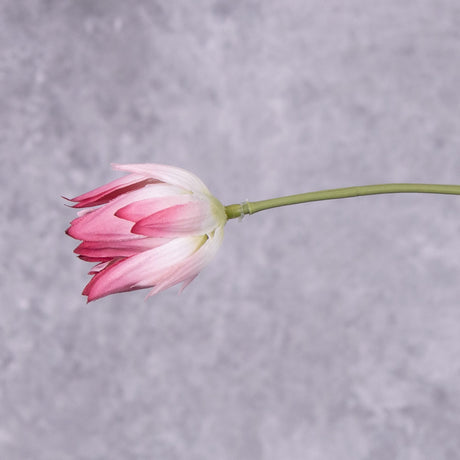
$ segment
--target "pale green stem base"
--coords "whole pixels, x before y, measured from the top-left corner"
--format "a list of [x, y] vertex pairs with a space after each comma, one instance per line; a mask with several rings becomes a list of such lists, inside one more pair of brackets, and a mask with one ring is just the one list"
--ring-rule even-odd
[[415, 184], [403, 183], [396, 183], [392, 184], [384, 184], [350, 187], [311, 192], [266, 200], [229, 205], [225, 207], [226, 214], [229, 219], [241, 217], [247, 214], [253, 214], [260, 211], [277, 207], [308, 202], [352, 197], [369, 195], [393, 193], [424, 193], [447, 194], [460, 195], [460, 185]]

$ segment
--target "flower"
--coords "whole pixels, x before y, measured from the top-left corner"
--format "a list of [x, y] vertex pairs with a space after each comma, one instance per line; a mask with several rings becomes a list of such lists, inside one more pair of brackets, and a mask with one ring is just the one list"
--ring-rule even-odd
[[213, 196], [201, 180], [193, 174], [180, 168], [156, 164], [131, 164], [127, 165], [113, 165], [114, 169], [131, 173], [94, 190], [69, 200], [76, 203], [73, 208], [99, 207], [95, 209], [81, 210], [65, 232], [70, 236], [83, 242], [73, 251], [83, 260], [98, 263], [88, 274], [94, 275], [83, 291], [89, 302], [111, 294], [152, 287], [149, 296], [182, 282], [181, 291], [192, 281], [214, 256], [221, 244], [223, 236], [223, 228], [227, 219], [224, 206]]

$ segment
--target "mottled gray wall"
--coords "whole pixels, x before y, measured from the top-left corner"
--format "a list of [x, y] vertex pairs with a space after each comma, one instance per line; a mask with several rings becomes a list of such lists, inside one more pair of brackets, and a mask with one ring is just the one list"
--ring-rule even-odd
[[89, 266], [71, 254], [76, 243], [63, 233], [74, 213], [59, 196], [75, 196], [118, 176], [110, 170], [109, 162], [160, 162], [184, 167], [197, 173], [225, 204], [332, 187], [387, 182], [460, 183], [460, 3], [456, 0], [282, 0], [0, 0], [1, 303], [0, 336], [0, 459], [5, 460], [234, 460], [439, 460], [460, 458], [460, 197], [401, 195], [332, 201], [275, 210], [227, 223], [225, 242], [215, 261], [179, 297], [175, 288], [145, 301], [143, 291], [112, 296], [86, 306], [81, 293]]

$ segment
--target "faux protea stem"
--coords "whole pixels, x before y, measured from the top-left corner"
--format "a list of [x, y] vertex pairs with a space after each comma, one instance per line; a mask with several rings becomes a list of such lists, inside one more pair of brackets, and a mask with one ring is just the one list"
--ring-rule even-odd
[[90, 301], [112, 294], [151, 287], [150, 296], [181, 282], [183, 288], [191, 282], [212, 259], [222, 242], [224, 227], [227, 220], [277, 207], [314, 201], [390, 193], [431, 193], [460, 195], [460, 185], [408, 184], [400, 183], [351, 187], [312, 192], [265, 200], [224, 206], [197, 176], [188, 171], [171, 166], [154, 164], [135, 164], [131, 165], [114, 165], [115, 169], [125, 171], [127, 175], [70, 200], [75, 203], [73, 207], [81, 209], [67, 230], [67, 234], [81, 242], [74, 252], [83, 260], [96, 263], [89, 274], [93, 276], [83, 291]]
[[383, 184], [348, 187], [311, 192], [252, 202], [247, 201], [240, 204], [233, 204], [225, 207], [225, 211], [228, 219], [239, 218], [247, 214], [253, 214], [260, 211], [278, 207], [309, 202], [352, 197], [381, 194], [406, 193], [420, 193], [460, 195], [460, 185], [421, 184], [415, 183], [391, 183]]

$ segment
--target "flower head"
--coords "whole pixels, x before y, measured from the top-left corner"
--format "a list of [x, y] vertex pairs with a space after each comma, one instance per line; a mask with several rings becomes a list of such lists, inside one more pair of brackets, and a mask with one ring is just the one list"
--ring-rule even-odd
[[88, 302], [111, 294], [152, 287], [149, 296], [182, 282], [182, 289], [190, 283], [209, 262], [218, 250], [223, 238], [223, 228], [227, 219], [224, 206], [214, 197], [200, 179], [188, 171], [172, 166], [153, 164], [132, 164], [128, 165], [113, 165], [115, 169], [131, 173], [94, 190], [69, 200], [76, 203], [74, 208], [98, 208], [81, 210], [65, 233], [83, 242], [73, 251], [83, 260], [97, 263], [90, 272], [93, 277], [82, 292], [88, 297]]

